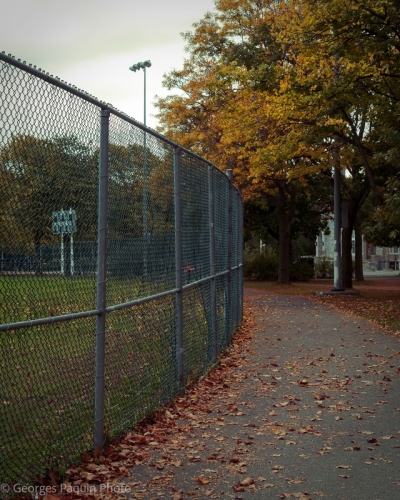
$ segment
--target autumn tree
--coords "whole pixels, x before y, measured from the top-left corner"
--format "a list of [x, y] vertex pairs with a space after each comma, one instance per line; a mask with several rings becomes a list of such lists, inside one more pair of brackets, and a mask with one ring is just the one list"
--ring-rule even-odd
[[[306, 0], [287, 2], [277, 19], [276, 28], [277, 37], [288, 49], [289, 62], [282, 70], [284, 77], [280, 86], [277, 108], [286, 112], [287, 119], [303, 128], [304, 124], [327, 141], [338, 139], [342, 155], [341, 164], [346, 173], [344, 177], [344, 194], [350, 195], [350, 227], [343, 230], [343, 249], [344, 285], [351, 288], [351, 231], [369, 191], [377, 209], [372, 210], [369, 227], [380, 220], [382, 227], [387, 224], [387, 210], [381, 206], [387, 203], [386, 190], [399, 171], [398, 152], [398, 124], [396, 119], [399, 91], [399, 10], [397, 2], [386, 0], [360, 2], [339, 0], [329, 1]], [[350, 151], [358, 157], [347, 164], [346, 154]]]
[[300, 147], [296, 133], [289, 121], [283, 121], [275, 109], [274, 98], [280, 82], [279, 72], [286, 58], [286, 52], [277, 41], [271, 30], [278, 7], [277, 2], [240, 0], [236, 1], [222, 0], [216, 3], [216, 12], [207, 14], [195, 27], [194, 32], [184, 34], [189, 55], [182, 70], [170, 72], [163, 82], [168, 89], [179, 89], [182, 93], [158, 100], [161, 129], [172, 138], [195, 150], [223, 168], [233, 168], [236, 183], [240, 188], [245, 200], [264, 198], [275, 207], [278, 221], [279, 257], [279, 283], [289, 283], [290, 243], [291, 239], [290, 228], [296, 209], [299, 191], [306, 183], [310, 175], [321, 169], [321, 156], [317, 148], [304, 140]]
[[[275, 206], [279, 224], [280, 282], [288, 282], [290, 223], [294, 215], [300, 186], [317, 173], [333, 167], [334, 152], [338, 149], [343, 173], [343, 195], [348, 197], [350, 209], [350, 226], [343, 231], [344, 254], [344, 279], [347, 287], [352, 287], [350, 242], [353, 227], [360, 227], [359, 212], [368, 195], [374, 197], [377, 206], [387, 204], [386, 189], [396, 180], [399, 169], [397, 112], [399, 104], [399, 12], [397, 1], [385, 0], [359, 2], [355, 0], [288, 0], [281, 2], [262, 0], [221, 0], [216, 3], [216, 12], [208, 14], [194, 26], [194, 32], [185, 34], [189, 56], [182, 70], [169, 73], [164, 82], [169, 89], [178, 88], [182, 93], [158, 101], [162, 130], [222, 166], [234, 169], [236, 181], [246, 199], [265, 197]], [[385, 217], [385, 209], [377, 209], [375, 217]]]

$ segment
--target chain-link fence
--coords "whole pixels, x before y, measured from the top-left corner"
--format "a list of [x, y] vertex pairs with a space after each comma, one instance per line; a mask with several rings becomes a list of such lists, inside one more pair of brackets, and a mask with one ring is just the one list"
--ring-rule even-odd
[[32, 484], [37, 476], [78, 460], [83, 451], [97, 448], [185, 390], [187, 383], [205, 373], [229, 341], [242, 316], [242, 202], [229, 170], [227, 176], [213, 165], [106, 104], [52, 76], [2, 53], [0, 57], [0, 344], [0, 482]]

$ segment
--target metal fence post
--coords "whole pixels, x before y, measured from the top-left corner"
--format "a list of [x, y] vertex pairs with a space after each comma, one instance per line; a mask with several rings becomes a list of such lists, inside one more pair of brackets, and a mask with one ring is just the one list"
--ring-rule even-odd
[[228, 324], [226, 335], [226, 342], [229, 343], [231, 331], [231, 325], [233, 317], [232, 312], [232, 292], [231, 288], [232, 278], [232, 216], [232, 209], [233, 173], [232, 169], [227, 169], [226, 174], [229, 180], [228, 191], [228, 260], [227, 264], [228, 270]]
[[210, 254], [211, 288], [211, 315], [212, 319], [211, 323], [212, 327], [213, 347], [213, 358], [217, 360], [218, 354], [218, 346], [217, 323], [217, 307], [216, 303], [217, 299], [216, 294], [216, 257], [215, 234], [215, 214], [214, 191], [214, 169], [212, 165], [209, 165], [208, 171], [209, 175], [209, 211], [210, 233]]
[[243, 234], [243, 216], [244, 218], [243, 209], [243, 201], [241, 197], [239, 197], [240, 213], [240, 232], [239, 230], [240, 238], [240, 246], [239, 244], [240, 252], [240, 262], [241, 266], [240, 271], [240, 276], [241, 298], [241, 314], [240, 318], [242, 322], [243, 318], [243, 265], [243, 255], [244, 251]]
[[239, 193], [236, 189], [235, 192], [236, 216], [235, 232], [236, 230], [236, 238], [235, 240], [237, 245], [236, 254], [236, 261], [235, 265], [236, 269], [235, 271], [236, 275], [236, 324], [238, 326], [240, 322], [240, 297], [239, 293], [240, 283], [239, 260], [239, 222], [240, 218], [239, 209]]
[[174, 194], [175, 216], [175, 260], [176, 282], [176, 331], [177, 349], [178, 387], [179, 395], [183, 396], [185, 391], [184, 376], [184, 364], [183, 327], [183, 275], [182, 252], [182, 220], [181, 197], [181, 177], [180, 173], [181, 165], [181, 150], [175, 146], [174, 151]]
[[96, 329], [96, 369], [95, 394], [94, 448], [103, 450], [104, 440], [104, 373], [105, 357], [106, 305], [106, 280], [107, 248], [107, 219], [108, 197], [108, 152], [109, 130], [109, 120], [110, 112], [103, 109], [100, 113], [101, 120], [100, 137], [99, 189], [98, 216], [98, 245], [97, 268], [97, 309], [98, 311]]

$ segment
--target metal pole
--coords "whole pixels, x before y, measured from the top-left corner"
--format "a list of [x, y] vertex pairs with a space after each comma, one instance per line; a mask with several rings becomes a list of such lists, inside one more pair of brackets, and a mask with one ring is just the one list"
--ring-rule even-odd
[[70, 272], [71, 278], [74, 274], [74, 258], [73, 239], [73, 233], [71, 233], [70, 238]]
[[239, 267], [238, 269], [239, 261], [239, 193], [235, 188], [236, 219], [235, 229], [236, 233], [236, 263], [235, 262], [236, 271], [235, 269], [236, 281], [236, 325], [239, 325], [240, 321], [240, 310], [239, 303], [240, 305], [239, 288]]
[[241, 298], [241, 320], [243, 320], [243, 254], [244, 250], [243, 235], [243, 216], [244, 218], [243, 209], [243, 202], [241, 197], [239, 197], [240, 211], [240, 247], [239, 245], [240, 251], [240, 262], [241, 266], [240, 271], [240, 276]]
[[211, 311], [212, 319], [211, 323], [212, 327], [213, 354], [213, 358], [217, 360], [218, 354], [217, 318], [217, 307], [216, 300], [217, 302], [216, 291], [216, 255], [215, 232], [215, 219], [214, 188], [214, 171], [213, 166], [209, 165], [208, 169], [209, 179], [209, 212], [210, 234], [210, 269], [212, 278], [211, 279]]
[[109, 118], [110, 112], [107, 110], [101, 110], [100, 147], [99, 182], [98, 233], [97, 288], [97, 308], [99, 312], [97, 317], [96, 332], [96, 364], [95, 397], [94, 448], [102, 451], [104, 443], [104, 375], [105, 353], [106, 310], [106, 280], [107, 248], [107, 219], [108, 197], [108, 152], [109, 130]]
[[61, 264], [60, 262], [61, 268], [61, 275], [64, 275], [64, 235], [61, 231]]
[[341, 177], [341, 172], [339, 164], [339, 156], [338, 139], [336, 135], [334, 138], [335, 147], [334, 145], [334, 284], [333, 291], [343, 291], [341, 265], [341, 195], [340, 191]]
[[[143, 191], [143, 277], [147, 279], [147, 166], [146, 135], [146, 131], [144, 131], [144, 155], [143, 176], [144, 180]], [[144, 71], [144, 125], [146, 125], [146, 65], [143, 69]]]
[[226, 330], [226, 342], [228, 345], [230, 339], [232, 319], [233, 319], [232, 310], [231, 290], [232, 274], [232, 208], [232, 203], [233, 177], [233, 173], [232, 169], [227, 169], [226, 174], [229, 180], [228, 193], [228, 263], [228, 302], [227, 306], [228, 310], [228, 324]]
[[181, 177], [180, 173], [181, 165], [181, 150], [178, 148], [174, 148], [174, 195], [175, 217], [175, 260], [176, 282], [176, 328], [177, 350], [177, 365], [178, 387], [179, 395], [183, 396], [185, 392], [184, 373], [184, 357], [183, 334], [183, 274], [182, 251], [182, 220], [181, 197]]

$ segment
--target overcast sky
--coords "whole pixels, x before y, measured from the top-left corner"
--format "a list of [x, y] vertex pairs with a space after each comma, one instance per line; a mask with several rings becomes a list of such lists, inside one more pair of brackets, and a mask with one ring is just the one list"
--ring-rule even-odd
[[0, 26], [0, 50], [9, 53], [50, 73], [107, 102], [143, 123], [143, 71], [134, 73], [128, 69], [132, 64], [149, 59], [153, 66], [147, 70], [147, 124], [154, 129], [158, 123], [152, 115], [156, 112], [152, 104], [155, 95], [166, 95], [166, 90], [162, 88], [162, 75], [174, 68], [181, 68], [185, 56], [184, 45], [180, 33], [192, 29], [192, 24], [200, 20], [206, 12], [214, 9], [214, 0], [40, 0], [3, 0], [1, 7]]

